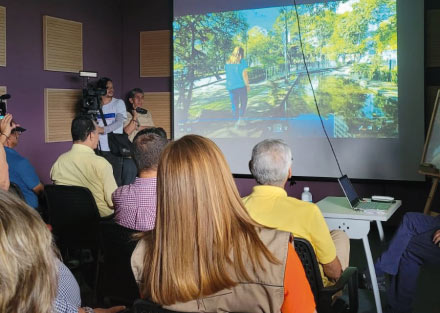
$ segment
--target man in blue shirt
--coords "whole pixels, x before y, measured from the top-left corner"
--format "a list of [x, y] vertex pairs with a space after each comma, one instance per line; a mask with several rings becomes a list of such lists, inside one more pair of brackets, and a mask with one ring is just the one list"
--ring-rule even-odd
[[34, 168], [29, 161], [13, 149], [17, 146], [19, 137], [25, 129], [19, 126], [15, 126], [12, 130], [5, 143], [6, 158], [9, 166], [9, 175], [10, 181], [18, 185], [20, 188], [28, 205], [36, 209], [38, 208], [38, 196], [43, 192], [44, 188], [43, 184], [41, 183], [37, 174]]

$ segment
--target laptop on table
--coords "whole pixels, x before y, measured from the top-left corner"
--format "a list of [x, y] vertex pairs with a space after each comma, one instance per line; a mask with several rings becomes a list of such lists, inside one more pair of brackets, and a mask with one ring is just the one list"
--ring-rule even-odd
[[363, 201], [362, 202], [346, 174], [338, 179], [340, 185], [352, 209], [357, 210], [366, 210], [371, 209], [384, 210], [388, 210], [392, 206], [394, 202], [379, 202], [367, 201]]

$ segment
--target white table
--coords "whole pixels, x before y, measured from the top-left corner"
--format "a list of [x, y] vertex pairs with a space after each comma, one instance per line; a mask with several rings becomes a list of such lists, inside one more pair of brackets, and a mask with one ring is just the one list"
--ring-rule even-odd
[[339, 229], [344, 231], [350, 239], [362, 239], [372, 282], [373, 291], [376, 305], [377, 312], [382, 313], [382, 308], [372, 256], [368, 238], [368, 234], [370, 230], [370, 223], [376, 220], [381, 240], [383, 240], [383, 229], [381, 223], [383, 221], [387, 221], [392, 215], [401, 205], [401, 201], [397, 200], [388, 210], [384, 211], [377, 210], [360, 211], [356, 211], [351, 208], [346, 197], [327, 197], [317, 203], [323, 215], [330, 230]]

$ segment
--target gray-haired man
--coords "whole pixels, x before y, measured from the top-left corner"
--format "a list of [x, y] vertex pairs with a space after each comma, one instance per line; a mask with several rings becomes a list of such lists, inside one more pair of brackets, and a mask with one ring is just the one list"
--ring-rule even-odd
[[244, 203], [253, 219], [266, 226], [290, 232], [296, 237], [307, 239], [313, 245], [321, 270], [324, 286], [332, 285], [331, 281], [337, 280], [348, 265], [349, 259], [349, 240], [346, 234], [340, 230], [330, 232], [319, 209], [315, 204], [299, 200], [288, 196], [284, 188], [285, 183], [291, 175], [291, 151], [288, 145], [281, 140], [264, 140], [253, 147], [252, 158], [249, 163], [250, 170], [259, 185], [254, 186], [252, 193], [243, 199]]

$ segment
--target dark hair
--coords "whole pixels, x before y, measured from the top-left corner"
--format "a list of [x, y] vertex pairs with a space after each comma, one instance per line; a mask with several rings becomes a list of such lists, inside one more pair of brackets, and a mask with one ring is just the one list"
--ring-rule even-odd
[[158, 165], [160, 158], [162, 152], [168, 143], [168, 140], [157, 134], [153, 133], [144, 133], [139, 136], [139, 133], [136, 137], [133, 142], [133, 158], [139, 173], [142, 170], [156, 169]]
[[155, 134], [165, 139], [167, 139], [167, 134], [165, 130], [161, 127], [149, 127], [151, 128], [146, 128], [142, 130], [137, 133], [133, 140], [134, 142], [137, 138], [138, 137], [147, 134]]
[[126, 110], [131, 113], [133, 110], [133, 105], [130, 101], [129, 99], [133, 99], [134, 98], [136, 94], [140, 93], [143, 94], [143, 90], [139, 88], [134, 88], [128, 92], [126, 102]]
[[106, 77], [103, 77], [99, 79], [96, 84], [96, 87], [102, 89], [107, 89], [107, 84], [110, 80], [111, 83], [112, 81], [111, 79]]
[[79, 141], [84, 142], [90, 134], [94, 131], [95, 131], [96, 127], [91, 117], [86, 115], [79, 115], [72, 121], [71, 128], [71, 132], [73, 141]]

